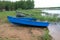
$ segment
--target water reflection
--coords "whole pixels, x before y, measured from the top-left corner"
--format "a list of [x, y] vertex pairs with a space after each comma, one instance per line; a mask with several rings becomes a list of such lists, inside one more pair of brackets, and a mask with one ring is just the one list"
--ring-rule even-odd
[[48, 27], [49, 33], [55, 40], [60, 40], [60, 23], [51, 23]]

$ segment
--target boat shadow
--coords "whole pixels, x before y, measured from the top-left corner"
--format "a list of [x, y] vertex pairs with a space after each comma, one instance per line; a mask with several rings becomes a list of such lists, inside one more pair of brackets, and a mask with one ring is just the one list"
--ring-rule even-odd
[[19, 27], [19, 26], [22, 27], [29, 27], [40, 28], [48, 28], [45, 26], [36, 26], [30, 25], [22, 24], [18, 24], [14, 23], [13, 25], [15, 25]]

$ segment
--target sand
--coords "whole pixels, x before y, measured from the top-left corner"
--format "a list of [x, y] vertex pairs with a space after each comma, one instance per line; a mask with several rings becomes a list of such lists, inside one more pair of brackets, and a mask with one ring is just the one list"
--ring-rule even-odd
[[38, 37], [42, 36], [44, 33], [44, 28], [31, 27], [27, 26], [19, 26], [8, 23], [2, 23], [4, 24], [0, 24], [0, 38], [3, 38], [5, 40], [5, 39], [14, 40], [38, 40]]

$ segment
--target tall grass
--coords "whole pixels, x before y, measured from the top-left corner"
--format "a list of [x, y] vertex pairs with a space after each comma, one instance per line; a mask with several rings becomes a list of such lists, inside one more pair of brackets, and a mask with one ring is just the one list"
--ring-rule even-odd
[[43, 36], [42, 35], [42, 40], [51, 40], [53, 38], [49, 35], [49, 31], [47, 30], [45, 30], [45, 32]]
[[[24, 10], [19, 10], [21, 9], [17, 10], [28, 15], [25, 16], [29, 17], [32, 17], [40, 20], [41, 21], [45, 21], [54, 22], [60, 20], [60, 17], [59, 19], [55, 17], [46, 16], [42, 16], [41, 14], [41, 10], [40, 9], [36, 9]], [[6, 20], [7, 22], [7, 16], [16, 16], [16, 11], [3, 11], [5, 12], [0, 12], [0, 19], [5, 22]], [[29, 16], [29, 15], [30, 15], [31, 16]]]
[[[53, 16], [44, 16], [40, 15], [42, 14], [40, 9], [32, 9], [30, 10], [18, 10], [21, 12], [26, 14], [30, 14], [33, 15], [29, 17], [32, 17], [38, 19], [41, 21], [47, 21], [52, 22], [59, 21], [60, 19], [60, 18], [58, 18], [55, 16], [51, 17]], [[28, 16], [30, 15], [26, 15]]]

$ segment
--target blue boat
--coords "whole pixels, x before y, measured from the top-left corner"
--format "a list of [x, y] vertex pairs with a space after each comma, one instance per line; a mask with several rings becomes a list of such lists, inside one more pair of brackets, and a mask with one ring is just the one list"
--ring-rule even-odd
[[[36, 19], [37, 18], [25, 17], [16, 17], [19, 19], [26, 20], [35, 21]], [[10, 17], [9, 15], [8, 17]]]
[[49, 23], [47, 22], [37, 22], [36, 19], [32, 18], [24, 18], [22, 17], [20, 18], [8, 16], [7, 19], [8, 17], [8, 21], [14, 24], [23, 25], [33, 26], [42, 27], [48, 27]]

